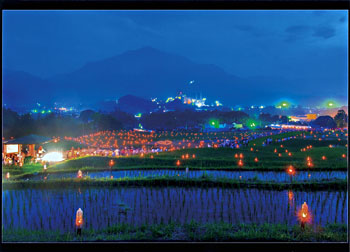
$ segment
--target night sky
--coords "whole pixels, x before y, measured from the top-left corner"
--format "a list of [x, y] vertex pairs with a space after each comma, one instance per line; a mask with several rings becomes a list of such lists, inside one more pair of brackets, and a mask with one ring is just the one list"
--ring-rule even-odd
[[285, 87], [286, 92], [307, 85], [319, 90], [332, 88], [334, 96], [347, 96], [347, 72], [348, 16], [347, 11], [3, 11], [3, 67], [9, 69], [23, 71], [42, 78], [48, 78], [56, 74], [67, 73], [77, 70], [87, 63], [103, 59], [146, 46], [150, 46], [159, 50], [184, 56], [195, 62], [213, 64], [223, 68], [226, 72], [245, 79], [271, 78], [275, 80], [282, 79], [296, 84]]

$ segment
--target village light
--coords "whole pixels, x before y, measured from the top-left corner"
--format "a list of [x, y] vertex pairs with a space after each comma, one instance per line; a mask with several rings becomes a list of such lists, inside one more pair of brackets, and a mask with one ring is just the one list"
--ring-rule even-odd
[[81, 208], [79, 208], [76, 213], [76, 220], [77, 234], [80, 235], [81, 235], [81, 231], [83, 224], [83, 210], [82, 212]]

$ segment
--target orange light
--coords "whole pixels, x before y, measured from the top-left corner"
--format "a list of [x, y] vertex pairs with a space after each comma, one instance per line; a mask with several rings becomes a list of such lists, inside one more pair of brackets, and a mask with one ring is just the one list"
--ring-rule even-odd
[[258, 162], [258, 158], [256, 156], [254, 160], [256, 162]]
[[290, 165], [287, 170], [287, 172], [290, 176], [294, 176], [295, 174], [295, 170], [293, 166], [291, 165]]
[[77, 176], [78, 178], [82, 178], [82, 172], [83, 171], [79, 170]]
[[304, 202], [301, 208], [298, 212], [297, 215], [299, 220], [302, 224], [305, 223], [311, 223], [312, 217], [312, 216], [309, 210], [308, 209], [308, 205]]
[[294, 195], [292, 191], [288, 191], [288, 197], [289, 201], [292, 201], [294, 199]]
[[342, 157], [345, 158], [346, 158], [346, 154], [342, 154]]
[[243, 166], [243, 163], [241, 159], [240, 159], [238, 163], [238, 166]]
[[7, 172], [6, 177], [6, 179], [9, 179], [10, 178], [10, 174], [11, 173]]
[[326, 156], [322, 156], [322, 160], [326, 160]]
[[238, 158], [238, 154], [237, 153], [233, 156], [236, 158]]
[[179, 166], [180, 166], [181, 162], [180, 164], [180, 160], [177, 160], [176, 165]]
[[277, 155], [280, 157], [283, 155], [280, 153]]
[[274, 153], [277, 153], [277, 149], [274, 149]]
[[109, 166], [112, 167], [114, 164], [114, 160], [111, 159], [109, 162]]
[[76, 226], [79, 228], [81, 228], [83, 224], [83, 210], [82, 212], [81, 208], [79, 208], [76, 213]]
[[196, 157], [194, 153], [192, 156], [192, 158], [195, 158]]
[[242, 153], [240, 153], [239, 157], [242, 159], [244, 157]]
[[287, 154], [290, 156], [292, 156], [292, 153], [290, 152]]
[[253, 148], [250, 148], [250, 151], [253, 151]]

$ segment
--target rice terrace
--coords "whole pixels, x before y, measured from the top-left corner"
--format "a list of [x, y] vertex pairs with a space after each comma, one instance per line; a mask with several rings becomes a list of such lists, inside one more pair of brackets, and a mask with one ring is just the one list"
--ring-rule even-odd
[[3, 12], [4, 33], [2, 141], [2, 243], [124, 243], [201, 243], [205, 242], [236, 243], [348, 243], [348, 123], [347, 62], [348, 12], [344, 10], [311, 11], [219, 11], [173, 11], [169, 10], [119, 11], [78, 10], [26, 11], [7, 10]]

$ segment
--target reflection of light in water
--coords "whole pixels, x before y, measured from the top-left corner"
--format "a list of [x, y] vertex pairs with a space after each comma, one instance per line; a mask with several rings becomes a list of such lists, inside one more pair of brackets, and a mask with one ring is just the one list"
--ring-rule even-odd
[[52, 162], [56, 162], [63, 161], [64, 159], [62, 153], [58, 152], [49, 152], [51, 153], [47, 153], [42, 159], [44, 161]]

